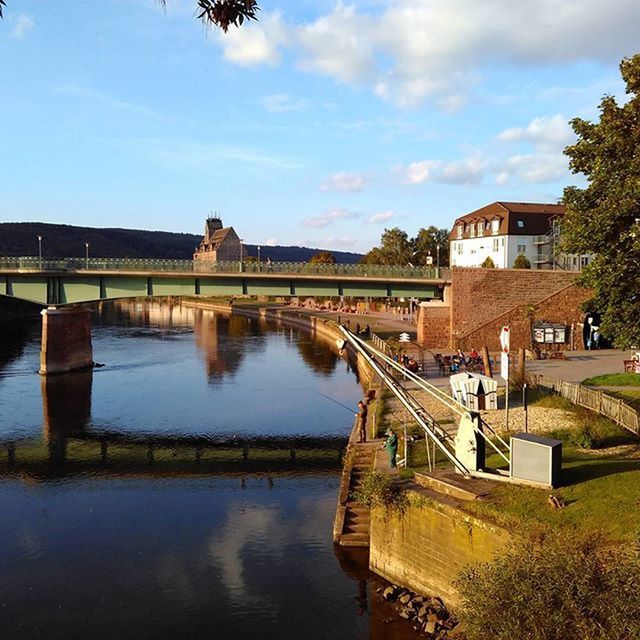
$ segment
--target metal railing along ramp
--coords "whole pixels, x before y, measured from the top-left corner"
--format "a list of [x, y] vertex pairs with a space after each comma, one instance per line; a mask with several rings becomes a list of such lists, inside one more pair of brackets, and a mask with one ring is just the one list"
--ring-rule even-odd
[[435, 448], [439, 449], [456, 470], [464, 476], [474, 476], [487, 477], [485, 473], [468, 468], [460, 458], [456, 450], [456, 441], [398, 380], [390, 371], [394, 372], [411, 381], [461, 418], [467, 420], [474, 425], [474, 431], [510, 465], [510, 457], [489, 436], [485, 431], [496, 438], [497, 442], [509, 452], [509, 445], [475, 413], [436, 387], [430, 384], [392, 358], [373, 347], [341, 325], [340, 329], [346, 340], [366, 361], [377, 374], [388, 389], [394, 394], [424, 432], [426, 438]]

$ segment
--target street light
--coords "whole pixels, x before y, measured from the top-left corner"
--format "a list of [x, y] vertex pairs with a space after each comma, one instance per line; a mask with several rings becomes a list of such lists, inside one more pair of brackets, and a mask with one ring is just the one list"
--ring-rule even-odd
[[243, 239], [239, 238], [240, 244], [240, 256], [239, 271], [242, 272], [243, 270]]
[[39, 270], [42, 270], [42, 237], [43, 236], [39, 235], [37, 237], [38, 241], [38, 245], [39, 249], [38, 248], [39, 264]]
[[436, 265], [438, 270], [439, 270], [440, 266], [440, 247], [439, 243], [436, 247], [437, 257]]
[[260, 258], [261, 247], [259, 246], [257, 246], [258, 262], [258, 270], [260, 273], [261, 269], [261, 256]]
[[85, 267], [88, 271], [89, 267], [89, 243], [87, 242], [85, 242]]

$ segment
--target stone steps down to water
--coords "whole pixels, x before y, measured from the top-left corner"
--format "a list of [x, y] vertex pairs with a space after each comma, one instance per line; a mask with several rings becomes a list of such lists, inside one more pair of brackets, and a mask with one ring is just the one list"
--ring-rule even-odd
[[352, 433], [348, 449], [347, 456], [353, 459], [352, 465], [346, 464], [344, 469], [339, 500], [339, 504], [334, 527], [334, 541], [342, 546], [354, 546], [369, 547], [370, 520], [370, 509], [354, 501], [353, 496], [360, 488], [367, 473], [373, 470], [376, 450], [380, 448], [382, 441], [376, 440], [365, 443], [358, 443], [355, 439], [355, 433]]

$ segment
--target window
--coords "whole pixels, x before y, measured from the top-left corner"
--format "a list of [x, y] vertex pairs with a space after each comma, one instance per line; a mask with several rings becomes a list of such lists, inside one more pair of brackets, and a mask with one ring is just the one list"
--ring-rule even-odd
[[464, 225], [461, 224], [457, 226], [456, 231], [456, 237], [460, 240], [463, 236], [464, 229]]
[[522, 220], [517, 220], [517, 227], [520, 229], [524, 228], [524, 221]]
[[491, 231], [492, 235], [497, 235], [499, 230], [500, 221], [499, 219], [495, 219], [491, 221]]
[[457, 248], [458, 255], [460, 255], [460, 257], [463, 253], [463, 243], [459, 242]]
[[475, 237], [476, 233], [476, 227], [475, 223], [471, 223], [469, 226], [469, 237]]
[[521, 254], [525, 254], [526, 252], [526, 244], [518, 244], [517, 247], [517, 251], [519, 255]]
[[493, 241], [493, 252], [498, 252], [499, 250], [500, 239], [498, 238], [494, 238]]
[[580, 260], [580, 264], [581, 268], [583, 268], [587, 266], [589, 262], [589, 257], [587, 256], [581, 256]]
[[485, 225], [484, 221], [477, 223], [477, 233], [478, 237], [482, 237], [484, 234], [484, 225]]

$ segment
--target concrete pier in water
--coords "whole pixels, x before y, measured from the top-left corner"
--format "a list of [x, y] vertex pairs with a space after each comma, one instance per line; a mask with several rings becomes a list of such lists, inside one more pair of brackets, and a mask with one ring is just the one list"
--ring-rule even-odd
[[42, 335], [39, 373], [45, 375], [61, 373], [93, 367], [93, 357], [91, 335], [91, 313], [88, 309], [76, 308], [63, 308], [49, 307], [41, 312], [42, 316]]

